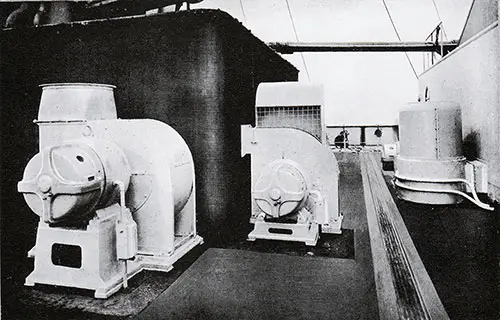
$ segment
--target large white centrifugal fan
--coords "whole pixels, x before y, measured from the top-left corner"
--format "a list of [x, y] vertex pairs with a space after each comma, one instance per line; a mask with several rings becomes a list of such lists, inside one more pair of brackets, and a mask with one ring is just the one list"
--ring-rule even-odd
[[341, 233], [341, 225], [343, 217], [339, 210], [338, 184], [339, 180], [339, 170], [337, 162], [326, 141], [325, 127], [322, 118], [323, 91], [321, 86], [289, 82], [284, 83], [263, 83], [259, 85], [256, 98], [256, 127], [245, 125], [241, 127], [241, 155], [251, 154], [251, 170], [252, 210], [249, 223], [254, 224], [254, 230], [247, 236], [250, 241], [261, 239], [304, 242], [306, 245], [315, 246], [320, 234], [320, 226], [323, 233]]
[[34, 258], [34, 271], [26, 278], [25, 285], [46, 284], [94, 290], [96, 298], [106, 298], [127, 284], [128, 279], [144, 269], [163, 271], [172, 270], [172, 264], [203, 240], [196, 233], [195, 218], [194, 166], [191, 152], [182, 137], [168, 125], [155, 120], [117, 120], [112, 86], [91, 84], [44, 85], [38, 117], [40, 152], [28, 162], [18, 188], [31, 210], [40, 217], [35, 245], [27, 255]]

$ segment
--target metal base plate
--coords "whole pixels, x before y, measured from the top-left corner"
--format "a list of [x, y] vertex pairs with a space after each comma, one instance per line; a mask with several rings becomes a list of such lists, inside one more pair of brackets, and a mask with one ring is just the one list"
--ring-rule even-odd
[[330, 221], [332, 223], [326, 224], [322, 224], [321, 227], [321, 231], [322, 233], [335, 234], [342, 234], [341, 225], [342, 227], [343, 215], [341, 214], [340, 213], [338, 217], [336, 220]]
[[130, 262], [131, 265], [138, 265], [141, 270], [147, 270], [167, 272], [173, 269], [173, 264], [176, 262], [191, 250], [198, 245], [203, 244], [203, 238], [197, 235], [191, 235], [185, 240], [181, 241], [179, 246], [177, 246], [171, 255], [156, 255], [138, 254], [135, 260]]
[[315, 246], [319, 237], [319, 227], [317, 223], [301, 224], [297, 224], [273, 223], [262, 221], [256, 221], [254, 225], [254, 229], [248, 236], [247, 240], [252, 241], [259, 239], [291, 241], [302, 242], [309, 246]]

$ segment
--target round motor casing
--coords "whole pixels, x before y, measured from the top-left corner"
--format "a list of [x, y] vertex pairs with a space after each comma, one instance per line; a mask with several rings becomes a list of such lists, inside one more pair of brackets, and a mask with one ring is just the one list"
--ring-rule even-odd
[[46, 147], [29, 161], [24, 172], [23, 179], [18, 185], [19, 191], [23, 193], [26, 202], [33, 212], [41, 217], [45, 223], [56, 223], [66, 221], [79, 221], [88, 219], [96, 209], [103, 208], [117, 202], [120, 193], [114, 181], [122, 181], [127, 189], [130, 181], [131, 170], [126, 157], [121, 149], [111, 141], [95, 139], [83, 139], [64, 142], [60, 145]]
[[288, 159], [279, 159], [268, 164], [257, 180], [252, 191], [253, 198], [257, 205], [268, 217], [277, 218], [289, 215], [297, 212], [304, 207], [306, 201], [309, 194], [310, 184], [304, 172], [296, 162]]
[[[465, 178], [465, 159], [462, 153], [462, 133], [461, 110], [458, 104], [451, 102], [433, 102], [429, 101], [420, 103], [410, 103], [400, 111], [399, 119], [400, 152], [395, 161], [395, 171], [396, 187], [399, 197], [408, 201], [427, 204], [452, 204], [461, 202], [462, 198], [456, 194], [433, 191], [440, 190], [448, 190], [463, 191], [463, 184], [456, 182], [445, 182], [449, 180]], [[411, 190], [412, 188], [425, 191]]]

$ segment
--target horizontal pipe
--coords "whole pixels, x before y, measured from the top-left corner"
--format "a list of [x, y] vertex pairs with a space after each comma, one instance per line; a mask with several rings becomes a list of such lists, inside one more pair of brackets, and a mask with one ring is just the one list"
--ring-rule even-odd
[[[395, 185], [402, 188], [413, 191], [421, 192], [440, 193], [448, 193], [460, 195], [475, 204], [479, 207], [486, 210], [493, 211], [494, 208], [480, 201], [475, 190], [474, 185], [470, 182], [464, 179], [459, 178], [449, 179], [421, 179], [406, 177], [395, 174], [396, 182], [395, 180]], [[464, 183], [468, 185], [472, 191], [473, 198], [472, 198], [463, 192], [455, 190], [448, 190], [425, 188], [420, 188], [409, 186], [398, 181], [398, 179], [410, 181], [414, 182], [429, 183]]]
[[388, 128], [397, 129], [398, 127], [398, 125], [371, 125], [373, 124], [366, 125], [363, 124], [359, 125], [326, 125], [327, 129], [335, 128], [333, 129], [340, 128], [382, 128], [380, 129]]
[[[144, 3], [145, 7], [152, 8], [159, 8], [168, 6], [173, 5], [188, 3], [197, 3], [203, 0], [140, 0]], [[87, 6], [91, 8], [96, 7], [114, 5], [120, 5], [124, 7], [135, 5], [129, 0], [91, 0], [87, 2]], [[48, 0], [51, 1], [61, 1], [59, 0]]]
[[295, 52], [434, 52], [441, 53], [442, 48], [444, 56], [458, 46], [458, 42], [454, 41], [449, 41], [447, 42], [443, 42], [438, 45], [432, 42], [274, 42], [267, 45], [281, 54], [291, 54]]

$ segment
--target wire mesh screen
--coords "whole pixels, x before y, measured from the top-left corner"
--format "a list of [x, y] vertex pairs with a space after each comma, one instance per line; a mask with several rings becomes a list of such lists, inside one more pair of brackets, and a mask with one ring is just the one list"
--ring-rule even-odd
[[275, 106], [271, 107], [257, 107], [257, 114], [256, 123], [257, 127], [280, 128], [294, 128], [304, 130], [312, 135], [321, 142], [321, 135], [322, 131], [321, 122], [321, 106], [304, 106], [288, 107]]

